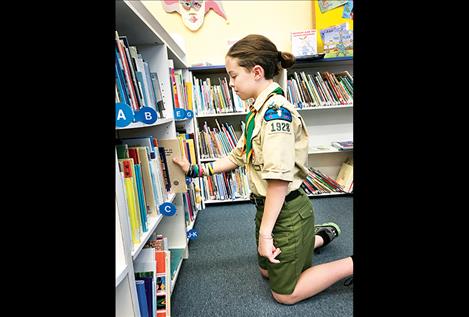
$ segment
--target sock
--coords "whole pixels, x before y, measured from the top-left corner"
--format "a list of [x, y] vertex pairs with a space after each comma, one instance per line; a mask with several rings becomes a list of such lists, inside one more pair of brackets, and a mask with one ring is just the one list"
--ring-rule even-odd
[[322, 237], [324, 241], [323, 246], [327, 245], [331, 240], [327, 233], [323, 231], [319, 232], [316, 234]]

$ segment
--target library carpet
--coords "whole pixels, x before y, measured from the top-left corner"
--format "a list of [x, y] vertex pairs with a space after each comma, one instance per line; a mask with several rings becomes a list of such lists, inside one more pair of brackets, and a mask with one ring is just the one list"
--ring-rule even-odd
[[[200, 316], [302, 316], [340, 317], [353, 316], [353, 286], [347, 287], [340, 281], [313, 297], [291, 306], [278, 304], [271, 295], [267, 280], [263, 279], [258, 271], [254, 233], [255, 227], [255, 207], [249, 203], [210, 205], [199, 213], [195, 225], [198, 235], [196, 240], [190, 241], [189, 258], [184, 260], [171, 299], [172, 317], [187, 316], [195, 317]], [[312, 199], [317, 223], [333, 221], [341, 226], [341, 235], [314, 257], [313, 265], [330, 261], [351, 255], [353, 251], [353, 196], [343, 196], [341, 197], [326, 197]]]

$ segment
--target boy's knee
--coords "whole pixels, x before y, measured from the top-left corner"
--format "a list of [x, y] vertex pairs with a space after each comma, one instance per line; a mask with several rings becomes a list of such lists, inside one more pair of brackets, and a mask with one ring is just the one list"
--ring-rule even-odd
[[271, 291], [274, 298], [278, 303], [286, 305], [292, 305], [298, 302], [298, 297], [294, 295], [294, 293], [286, 295], [284, 294], [279, 294], [273, 291]]

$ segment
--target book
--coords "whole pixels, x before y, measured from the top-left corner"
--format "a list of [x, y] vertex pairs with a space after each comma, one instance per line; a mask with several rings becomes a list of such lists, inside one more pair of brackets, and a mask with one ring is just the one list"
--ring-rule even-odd
[[173, 162], [173, 158], [177, 158], [181, 159], [183, 156], [180, 149], [179, 140], [177, 139], [168, 139], [164, 140], [158, 140], [159, 145], [164, 148], [164, 155], [169, 172], [169, 177], [171, 181], [170, 185], [171, 187], [170, 189], [171, 193], [181, 193], [187, 190], [185, 179], [185, 175], [182, 169], [178, 165]]
[[134, 188], [134, 182], [135, 174], [133, 165], [133, 159], [119, 159], [119, 168], [123, 175], [124, 185], [127, 204], [127, 208], [129, 216], [132, 243], [137, 245], [140, 241], [140, 236], [139, 211], [138, 207], [137, 194]]
[[317, 33], [315, 29], [308, 30], [294, 32], [291, 32], [291, 51], [293, 55], [298, 57], [305, 56], [309, 56], [317, 54]]
[[340, 24], [325, 28], [320, 30], [320, 34], [323, 42], [323, 49], [325, 54], [325, 58], [329, 58], [343, 56], [353, 56], [353, 30], [349, 30], [347, 22]]
[[346, 150], [353, 149], [353, 141], [338, 141], [336, 142], [332, 142], [331, 145], [339, 150]]
[[151, 317], [149, 314], [148, 309], [146, 293], [145, 288], [145, 282], [142, 280], [135, 280], [137, 292], [138, 302], [140, 310], [140, 316], [143, 317]]
[[343, 163], [336, 179], [337, 183], [342, 186], [342, 187], [346, 192], [350, 192], [353, 188], [353, 161], [351, 160], [347, 160], [347, 161]]
[[149, 317], [153, 316], [153, 311], [154, 313], [153, 306], [153, 289], [154, 273], [150, 271], [151, 272], [136, 272], [134, 273], [136, 282], [138, 280], [139, 280], [144, 282], [145, 292], [147, 304], [147, 310], [149, 313]]

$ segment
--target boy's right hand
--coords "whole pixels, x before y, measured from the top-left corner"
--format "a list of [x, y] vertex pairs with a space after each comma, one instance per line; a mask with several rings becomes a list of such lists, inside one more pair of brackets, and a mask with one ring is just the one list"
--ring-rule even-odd
[[181, 159], [177, 158], [173, 158], [173, 162], [179, 166], [183, 171], [186, 176], [187, 174], [187, 173], [189, 170], [190, 165], [189, 161], [185, 158]]

